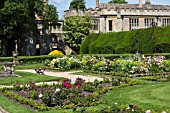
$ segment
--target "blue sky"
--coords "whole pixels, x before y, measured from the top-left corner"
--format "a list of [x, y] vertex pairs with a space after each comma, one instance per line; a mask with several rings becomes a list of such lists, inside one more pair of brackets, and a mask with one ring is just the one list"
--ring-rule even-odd
[[[57, 10], [59, 14], [59, 18], [61, 19], [64, 13], [64, 11], [69, 9], [70, 2], [73, 0], [49, 0], [49, 4], [52, 4], [57, 7]], [[170, 5], [170, 0], [150, 0], [152, 4], [169, 5]], [[86, 4], [87, 9], [88, 8], [92, 7], [93, 9], [95, 6], [96, 0], [85, 0]], [[130, 4], [137, 4], [139, 0], [125, 0]], [[107, 3], [111, 0], [99, 0], [101, 4], [102, 3]], [[145, 3], [145, 0], [143, 0], [143, 3]]]

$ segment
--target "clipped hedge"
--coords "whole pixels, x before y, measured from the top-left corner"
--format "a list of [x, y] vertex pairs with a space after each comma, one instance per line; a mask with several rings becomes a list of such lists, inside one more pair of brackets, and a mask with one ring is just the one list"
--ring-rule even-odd
[[[53, 56], [49, 55], [51, 56], [45, 55], [41, 55], [43, 56], [19, 56], [17, 57], [20, 63], [21, 62], [25, 64], [30, 64], [43, 63], [47, 60], [53, 60], [51, 59], [56, 58], [60, 56]], [[9, 61], [7, 62], [12, 62], [14, 57], [0, 57], [0, 62]]]
[[[82, 43], [82, 44], [80, 48], [80, 53], [83, 54], [115, 54], [130, 53], [134, 53], [137, 51], [143, 54], [148, 54], [152, 53], [156, 50], [157, 53], [169, 53], [170, 51], [170, 26], [166, 26], [168, 27], [156, 27], [155, 29], [155, 33], [153, 32], [153, 28], [141, 29], [128, 31], [126, 32], [113, 32], [96, 34], [92, 34], [85, 39]], [[155, 41], [154, 39], [155, 36]]]

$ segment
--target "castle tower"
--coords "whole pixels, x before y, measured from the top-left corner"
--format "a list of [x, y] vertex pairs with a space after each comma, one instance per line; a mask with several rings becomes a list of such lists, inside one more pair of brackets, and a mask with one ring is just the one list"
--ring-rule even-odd
[[142, 0], [139, 0], [139, 8], [142, 8]]
[[96, 8], [99, 8], [99, 0], [96, 0]]

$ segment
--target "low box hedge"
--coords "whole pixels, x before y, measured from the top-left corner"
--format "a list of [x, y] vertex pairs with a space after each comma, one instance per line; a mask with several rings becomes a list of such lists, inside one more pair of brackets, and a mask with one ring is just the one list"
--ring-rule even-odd
[[[20, 63], [23, 62], [21, 63], [27, 64], [31, 64], [29, 63], [33, 64], [38, 63], [43, 63], [47, 60], [52, 60], [54, 58], [61, 57], [59, 56], [53, 56], [44, 55], [40, 56], [19, 56], [17, 57]], [[0, 57], [0, 62], [9, 61], [7, 62], [12, 62], [14, 57]]]

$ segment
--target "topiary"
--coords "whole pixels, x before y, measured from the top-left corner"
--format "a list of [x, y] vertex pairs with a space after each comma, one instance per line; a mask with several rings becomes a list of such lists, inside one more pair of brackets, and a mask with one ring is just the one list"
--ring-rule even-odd
[[61, 51], [55, 50], [51, 52], [47, 55], [64, 55]]

